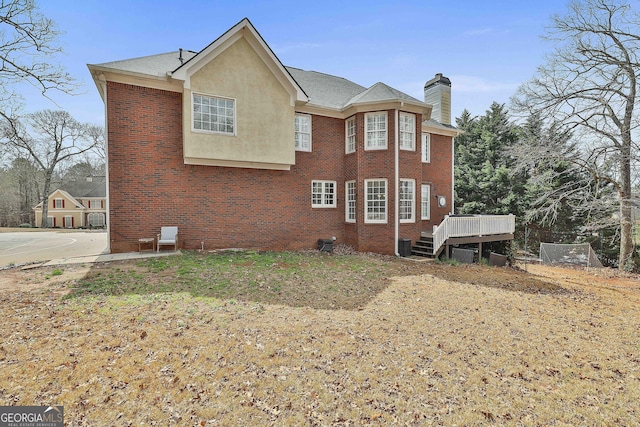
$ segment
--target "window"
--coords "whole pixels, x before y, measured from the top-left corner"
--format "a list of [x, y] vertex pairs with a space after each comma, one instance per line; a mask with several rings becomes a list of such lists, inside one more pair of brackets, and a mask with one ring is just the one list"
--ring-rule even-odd
[[105, 225], [105, 215], [101, 213], [92, 213], [88, 214], [88, 225], [92, 227], [104, 227]]
[[345, 183], [346, 205], [346, 213], [345, 211], [346, 222], [355, 223], [356, 221], [356, 181], [348, 181]]
[[399, 147], [401, 149], [415, 151], [415, 115], [411, 114], [401, 113], [399, 116], [400, 138], [400, 142]]
[[426, 163], [430, 163], [430, 134], [428, 133], [423, 133], [422, 136], [422, 162]]
[[336, 183], [335, 181], [312, 181], [312, 207], [317, 208], [336, 207], [335, 187]]
[[299, 151], [311, 151], [311, 116], [309, 115], [295, 114], [295, 149]]
[[365, 146], [367, 150], [386, 149], [387, 147], [387, 115], [386, 111], [381, 113], [369, 113], [365, 115], [366, 127], [366, 142]]
[[88, 203], [88, 208], [93, 209], [98, 209], [102, 208], [101, 200], [96, 200], [90, 199]]
[[399, 212], [400, 222], [415, 222], [415, 181], [410, 179], [400, 179], [399, 200]]
[[62, 199], [54, 199], [54, 202], [53, 207], [57, 209], [63, 209], [64, 207], [64, 200]]
[[213, 97], [197, 94], [193, 94], [193, 130], [205, 131], [230, 135], [235, 135], [235, 100], [226, 98]]
[[71, 216], [64, 216], [64, 227], [67, 228], [73, 228], [73, 217]]
[[356, 124], [355, 117], [347, 119], [346, 123], [345, 136], [346, 134], [345, 149], [345, 153], [352, 153], [356, 151]]
[[430, 193], [431, 193], [429, 184], [422, 184], [421, 191], [421, 220], [430, 220]]
[[47, 226], [53, 228], [51, 227], [55, 227], [55, 218], [52, 216], [48, 216], [47, 219]]
[[366, 190], [365, 203], [366, 208], [365, 215], [365, 223], [387, 223], [387, 179], [370, 179], [365, 181], [365, 186]]

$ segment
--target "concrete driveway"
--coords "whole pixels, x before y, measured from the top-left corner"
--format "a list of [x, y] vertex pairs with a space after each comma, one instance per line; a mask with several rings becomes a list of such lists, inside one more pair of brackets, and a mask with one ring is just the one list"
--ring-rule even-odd
[[45, 230], [13, 231], [16, 229], [4, 230], [0, 229], [0, 268], [8, 266], [47, 261], [55, 259], [79, 257], [93, 255], [98, 255], [106, 251], [107, 245], [107, 231], [87, 231]]

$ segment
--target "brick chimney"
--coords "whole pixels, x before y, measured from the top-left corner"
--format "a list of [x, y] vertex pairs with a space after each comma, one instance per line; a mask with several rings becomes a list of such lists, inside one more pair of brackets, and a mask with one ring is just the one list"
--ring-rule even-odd
[[442, 124], [451, 125], [451, 81], [441, 73], [437, 73], [434, 78], [425, 83], [424, 90], [424, 102], [433, 106], [431, 118], [441, 123]]

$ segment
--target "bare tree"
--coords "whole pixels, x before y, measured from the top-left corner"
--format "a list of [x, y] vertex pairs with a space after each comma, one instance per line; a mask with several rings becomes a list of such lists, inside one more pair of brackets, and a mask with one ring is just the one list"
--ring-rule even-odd
[[631, 202], [632, 196], [632, 167], [638, 127], [638, 115], [636, 105], [640, 67], [638, 56], [640, 49], [640, 17], [627, 5], [614, 0], [571, 1], [567, 15], [553, 17], [548, 36], [557, 46], [548, 57], [546, 64], [538, 68], [537, 76], [520, 87], [514, 99], [514, 107], [519, 111], [534, 114], [558, 123], [574, 135], [574, 145], [566, 145], [563, 151], [559, 151], [556, 142], [538, 144], [536, 154], [541, 157], [566, 153], [561, 159], [591, 174], [594, 191], [599, 191], [605, 182], [616, 190], [618, 215], [611, 211], [610, 216], [617, 216], [620, 234], [619, 268], [623, 269], [633, 253]]
[[46, 18], [39, 12], [34, 0], [0, 0], [0, 117], [11, 120], [16, 105], [15, 100], [20, 96], [15, 90], [15, 84], [27, 83], [35, 87], [44, 95], [52, 89], [70, 93], [75, 87], [72, 77], [51, 59], [62, 50], [56, 44], [56, 40], [60, 33], [52, 20]]
[[3, 135], [17, 152], [28, 155], [42, 171], [44, 176], [43, 190], [41, 194], [42, 206], [42, 228], [47, 228], [48, 197], [51, 190], [51, 183], [54, 172], [57, 166], [73, 157], [86, 153], [93, 149], [98, 142], [95, 138], [91, 137], [89, 130], [92, 126], [77, 122], [67, 111], [43, 110], [26, 116], [25, 120], [16, 120], [6, 121], [3, 130]]

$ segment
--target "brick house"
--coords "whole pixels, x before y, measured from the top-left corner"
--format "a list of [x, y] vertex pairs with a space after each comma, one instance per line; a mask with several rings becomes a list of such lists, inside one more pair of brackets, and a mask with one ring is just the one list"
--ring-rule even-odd
[[425, 103], [380, 82], [367, 88], [340, 77], [284, 66], [247, 18], [242, 20], [200, 52], [185, 50], [88, 66], [105, 105], [108, 159], [109, 241], [111, 253], [137, 250], [139, 238], [155, 236], [161, 226], [179, 226], [180, 247], [189, 249], [244, 248], [294, 250], [316, 247], [318, 239], [336, 239], [336, 243], [347, 243], [358, 250], [397, 255], [399, 238], [416, 241], [453, 211], [453, 141], [459, 130], [451, 126], [450, 81], [439, 74], [425, 85]]

